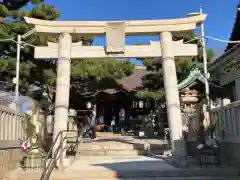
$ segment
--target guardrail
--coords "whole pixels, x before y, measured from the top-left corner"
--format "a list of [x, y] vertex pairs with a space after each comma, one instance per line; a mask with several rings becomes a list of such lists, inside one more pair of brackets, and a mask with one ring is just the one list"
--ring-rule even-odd
[[[43, 172], [41, 178], [41, 180], [48, 180], [53, 170], [58, 162], [59, 160], [59, 168], [62, 172], [64, 168], [64, 153], [66, 150], [66, 143], [64, 143], [65, 140], [69, 138], [76, 138], [76, 156], [78, 153], [78, 147], [79, 141], [78, 134], [78, 130], [62, 130], [64, 131], [60, 131], [55, 138], [51, 147], [48, 153], [46, 154], [44, 162]], [[70, 137], [66, 134], [70, 132], [76, 132], [76, 136]]]

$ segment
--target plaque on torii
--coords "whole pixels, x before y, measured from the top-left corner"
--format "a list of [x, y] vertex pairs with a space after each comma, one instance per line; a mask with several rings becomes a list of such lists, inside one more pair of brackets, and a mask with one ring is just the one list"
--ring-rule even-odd
[[112, 53], [113, 54], [115, 53], [120, 54], [124, 54], [125, 50], [125, 23], [123, 22], [108, 22], [110, 23], [106, 23], [106, 52], [110, 54]]

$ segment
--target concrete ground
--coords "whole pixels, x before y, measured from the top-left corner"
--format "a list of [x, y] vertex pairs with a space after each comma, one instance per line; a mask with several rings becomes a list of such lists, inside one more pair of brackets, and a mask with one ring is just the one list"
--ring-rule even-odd
[[[238, 180], [239, 171], [235, 169], [202, 169], [185, 167], [187, 168], [177, 168], [167, 163], [161, 156], [147, 155], [121, 154], [123, 150], [132, 151], [140, 144], [140, 148], [145, 147], [146, 144], [155, 147], [165, 143], [163, 140], [139, 139], [127, 136], [126, 137], [118, 136], [113, 137], [100, 137], [96, 140], [85, 139], [83, 144], [80, 146], [89, 151], [100, 151], [103, 149], [111, 149], [118, 152], [117, 154], [105, 156], [104, 155], [96, 156], [78, 154], [73, 163], [62, 172], [53, 171], [51, 177], [53, 179], [75, 180], [80, 179], [109, 179], [113, 180], [120, 179], [156, 179], [160, 180], [180, 179], [202, 180], [206, 177], [212, 177], [206, 180], [208, 180], [217, 178], [219, 180], [219, 178], [236, 177]], [[15, 174], [15, 178], [9, 178], [16, 180], [27, 180], [25, 179], [38, 180], [41, 176], [41, 172], [35, 173], [29, 173], [21, 171], [20, 173]], [[188, 178], [190, 177], [197, 177], [195, 178]], [[95, 145], [100, 145], [101, 147], [97, 146]]]
[[128, 156], [98, 156], [92, 157], [80, 156], [71, 166], [66, 169], [66, 171], [80, 171], [97, 170], [101, 171], [106, 170], [118, 171], [125, 170], [148, 170], [150, 171], [159, 169], [160, 170], [169, 170], [174, 169], [176, 168], [172, 166], [165, 162], [164, 160], [150, 157], [142, 156], [132, 156], [134, 157]]

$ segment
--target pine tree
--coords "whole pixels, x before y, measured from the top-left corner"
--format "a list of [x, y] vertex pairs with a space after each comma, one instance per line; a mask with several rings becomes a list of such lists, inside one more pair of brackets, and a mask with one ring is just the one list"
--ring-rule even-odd
[[[59, 17], [59, 13], [53, 6], [46, 4], [41, 1], [35, 1], [37, 0], [29, 1], [22, 1], [4, 1], [0, 6], [0, 16], [4, 18], [3, 24], [0, 28], [0, 39], [15, 38], [17, 34], [24, 34], [33, 28], [25, 23], [22, 16], [26, 16], [48, 20], [54, 20]], [[45, 83], [45, 77], [50, 77], [46, 79], [47, 82], [53, 77], [54, 73], [53, 69], [54, 63], [49, 61], [35, 61], [33, 54], [33, 48], [29, 46], [25, 46], [25, 47], [21, 49], [20, 80], [21, 87], [20, 89], [22, 93], [27, 93], [29, 85], [33, 83], [38, 81], [42, 83]], [[1, 56], [0, 65], [0, 77], [2, 81], [8, 81], [11, 85], [12, 80], [15, 75], [16, 49], [16, 43], [10, 41], [6, 42], [2, 42], [0, 45], [0, 58]], [[46, 44], [48, 39], [54, 39], [51, 37], [46, 37], [34, 35], [27, 39], [28, 43], [36, 45], [42, 44]], [[33, 8], [30, 11], [19, 9], [28, 3], [32, 3]]]
[[[0, 5], [0, 17], [3, 17], [2, 25], [0, 27], [0, 39], [16, 38], [17, 34], [23, 35], [34, 27], [25, 23], [23, 19], [24, 16], [46, 20], [55, 20], [61, 15], [53, 6], [44, 2], [44, 0], [5, 0]], [[30, 85], [37, 85], [38, 87], [52, 96], [54, 90], [56, 78], [56, 61], [50, 60], [38, 60], [34, 59], [34, 49], [30, 46], [26, 46], [21, 49], [20, 70], [20, 92], [24, 94], [31, 95], [29, 91]], [[82, 60], [72, 60], [72, 82], [80, 79], [84, 77], [92, 76], [100, 78], [109, 78], [116, 79], [121, 78], [130, 74], [133, 72], [134, 66], [128, 61], [118, 61], [114, 59], [86, 59]], [[0, 42], [0, 81], [6, 81], [14, 87], [12, 80], [15, 76], [16, 50], [16, 43], [10, 41], [5, 42]], [[26, 42], [33, 45], [47, 45], [47, 41], [53, 42], [57, 42], [57, 38], [58, 37], [34, 34], [26, 39]], [[84, 45], [91, 45], [94, 37], [88, 36], [73, 37], [73, 42], [82, 41]], [[23, 7], [29, 3], [31, 3], [32, 10], [23, 10]]]
[[[164, 85], [163, 76], [162, 63], [160, 59], [158, 58], [140, 58], [141, 62], [146, 66], [148, 71], [151, 71], [144, 77], [143, 78], [143, 89], [137, 92], [137, 96], [142, 97], [149, 97], [155, 99], [160, 99], [164, 97]], [[185, 78], [192, 69], [195, 68], [203, 69], [203, 62], [202, 47], [201, 43], [199, 39], [193, 31], [190, 31], [186, 32], [180, 32], [176, 33], [172, 36], [174, 41], [183, 40], [183, 42], [187, 42], [197, 44], [198, 46], [198, 56], [194, 57], [175, 57], [176, 69], [177, 73], [178, 81], [180, 81]], [[207, 52], [207, 57], [209, 62], [211, 61], [214, 55], [214, 53], [212, 49], [208, 49]]]

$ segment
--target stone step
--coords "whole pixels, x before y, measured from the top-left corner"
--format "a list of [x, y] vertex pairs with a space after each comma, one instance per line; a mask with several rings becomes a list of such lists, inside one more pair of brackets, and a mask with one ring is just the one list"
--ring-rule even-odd
[[[94, 180], [226, 180], [226, 177], [159, 177], [155, 178], [149, 177], [151, 178], [94, 178]], [[239, 180], [240, 177], [227, 177], [228, 180]], [[86, 178], [82, 179], [81, 177], [81, 180], [93, 180], [93, 178]], [[71, 178], [72, 179], [55, 179], [58, 180], [76, 180]]]
[[93, 142], [84, 142], [83, 144], [79, 144], [79, 150], [116, 150], [157, 150], [166, 150], [168, 149], [168, 145], [165, 143], [164, 143], [157, 145], [154, 144], [154, 145], [146, 143], [142, 143], [124, 142], [117, 142], [117, 139], [116, 141], [98, 142], [99, 141]]
[[141, 150], [79, 150], [79, 155], [84, 156], [130, 156], [145, 155], [149, 155], [150, 153], [149, 151]]
[[145, 146], [139, 147], [141, 146], [136, 147], [129, 145], [123, 146], [125, 145], [115, 146], [113, 145], [109, 147], [108, 145], [104, 146], [96, 145], [88, 146], [82, 145], [84, 146], [79, 146], [78, 153], [84, 155], [106, 155], [106, 154], [113, 155], [122, 155], [126, 154], [133, 155], [140, 155], [140, 154], [144, 155], [148, 154], [163, 155], [166, 150], [167, 150], [166, 148], [152, 149], [148, 149], [148, 147], [143, 147]]
[[119, 161], [125, 160], [123, 161], [131, 159], [132, 160], [140, 160], [143, 158], [140, 156], [98, 156], [97, 158], [93, 156], [92, 157], [84, 156], [78, 155], [80, 156], [76, 156], [78, 157], [74, 159], [77, 161], [80, 161], [84, 163], [87, 162], [91, 162], [89, 163], [93, 162], [95, 164], [101, 162], [110, 162], [117, 161], [121, 160]]
[[151, 153], [157, 155], [162, 155], [168, 148], [167, 144], [153, 145], [153, 146], [149, 144], [145, 143], [141, 143], [123, 142], [117, 142], [117, 140], [113, 141], [109, 141], [103, 142], [100, 141], [86, 142], [83, 143], [78, 146], [78, 151], [80, 155], [88, 155], [86, 156], [94, 155], [92, 156], [109, 155], [147, 155]]
[[114, 133], [110, 132], [97, 132], [97, 137], [122, 137], [122, 134], [119, 133], [119, 134]]
[[79, 150], [134, 150], [135, 148], [139, 148], [140, 150], [140, 148], [144, 149], [144, 145], [141, 146], [143, 147], [135, 147], [135, 145], [134, 144], [120, 143], [107, 142], [103, 143], [93, 142], [91, 143], [86, 143], [79, 145]]
[[[134, 170], [128, 169], [130, 170], [120, 170], [116, 171], [108, 170], [96, 170], [66, 171], [62, 173], [60, 172], [53, 172], [50, 179], [53, 180], [59, 180], [88, 179], [114, 180], [121, 179], [129, 180], [133, 179], [146, 180], [181, 180], [185, 179], [190, 180], [227, 180], [225, 179], [232, 180], [239, 180], [240, 178], [239, 170], [223, 169], [184, 169], [162, 170]], [[10, 178], [10, 180], [39, 180], [42, 173], [36, 173], [30, 172], [28, 173], [24, 173], [14, 178], [14, 179]]]

